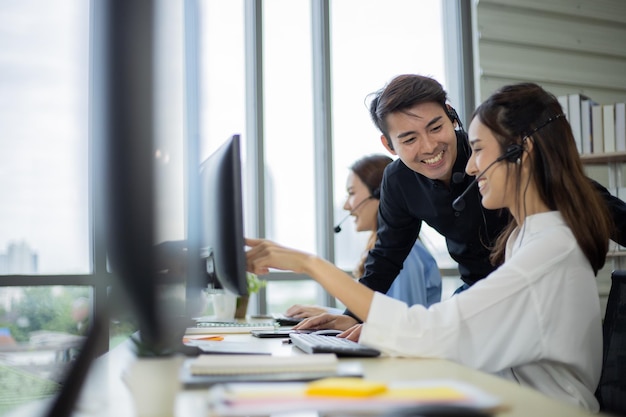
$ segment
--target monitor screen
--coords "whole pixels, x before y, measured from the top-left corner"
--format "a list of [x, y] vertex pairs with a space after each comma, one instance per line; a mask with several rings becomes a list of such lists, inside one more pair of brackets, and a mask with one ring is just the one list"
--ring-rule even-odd
[[242, 182], [240, 144], [240, 135], [234, 135], [229, 139], [200, 165], [200, 214], [201, 218], [200, 255], [206, 262], [206, 269], [209, 277], [214, 276], [217, 280], [217, 286], [237, 295], [247, 295], [246, 267], [242, 199]]

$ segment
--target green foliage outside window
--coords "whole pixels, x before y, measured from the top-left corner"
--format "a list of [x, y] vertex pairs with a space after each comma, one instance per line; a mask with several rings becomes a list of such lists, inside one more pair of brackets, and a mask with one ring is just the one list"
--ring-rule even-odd
[[[83, 335], [88, 326], [89, 308], [89, 302], [91, 290], [89, 287], [54, 287], [43, 286], [39, 287], [23, 287], [23, 295], [12, 302], [10, 310], [0, 310], [0, 327], [8, 328], [15, 341], [19, 343], [29, 342], [31, 332], [43, 330], [60, 332], [77, 335]], [[77, 308], [85, 309], [86, 314], [77, 315]]]

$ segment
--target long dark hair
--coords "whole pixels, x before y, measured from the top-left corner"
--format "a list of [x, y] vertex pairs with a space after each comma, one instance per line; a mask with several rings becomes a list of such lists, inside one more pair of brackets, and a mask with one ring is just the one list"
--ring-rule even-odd
[[[371, 195], [378, 199], [384, 170], [387, 165], [392, 162], [391, 158], [385, 155], [379, 154], [376, 154], [363, 157], [356, 161], [350, 166], [350, 170], [361, 180], [368, 189]], [[376, 241], [377, 237], [376, 229], [374, 229], [369, 238], [365, 249], [359, 262], [352, 273], [356, 278], [360, 278], [364, 272], [364, 266], [367, 254], [374, 245]]]
[[[521, 83], [502, 87], [477, 108], [472, 117], [476, 117], [493, 132], [503, 151], [513, 144], [525, 146], [525, 140], [532, 140], [533, 149], [529, 156], [531, 177], [529, 181], [534, 181], [540, 197], [550, 210], [558, 210], [571, 230], [596, 274], [604, 265], [610, 237], [613, 226], [609, 211], [604, 201], [589, 179], [585, 175], [575, 143], [571, 128], [556, 97], [534, 83]], [[514, 218], [498, 238], [491, 255], [492, 262], [497, 265], [503, 262], [506, 241], [517, 225]], [[508, 163], [509, 168], [517, 171], [516, 195], [520, 196], [521, 179], [521, 166]]]

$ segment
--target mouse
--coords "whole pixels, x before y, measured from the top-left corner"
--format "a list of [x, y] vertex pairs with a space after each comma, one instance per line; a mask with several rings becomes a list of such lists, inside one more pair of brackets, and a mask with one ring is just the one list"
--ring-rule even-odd
[[320, 329], [322, 330], [317, 330], [312, 332], [311, 334], [317, 335], [328, 336], [336, 336], [339, 334], [344, 332], [340, 330], [330, 329]]

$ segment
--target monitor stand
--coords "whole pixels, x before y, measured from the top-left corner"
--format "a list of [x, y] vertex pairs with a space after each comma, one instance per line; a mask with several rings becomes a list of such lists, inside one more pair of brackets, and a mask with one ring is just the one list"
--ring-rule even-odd
[[[167, 338], [163, 340], [165, 348], [165, 355], [178, 353], [187, 356], [197, 356], [202, 352], [195, 346], [190, 346], [183, 343], [183, 338], [187, 328], [192, 327], [196, 325], [196, 321], [188, 317], [182, 316], [177, 316], [175, 317], [169, 317], [163, 325], [163, 334], [167, 335]], [[137, 333], [141, 336], [141, 330]], [[132, 338], [136, 341], [135, 337]]]
[[203, 352], [197, 346], [193, 346], [187, 345], [182, 342], [186, 329], [196, 325], [196, 321], [192, 319], [184, 317], [182, 317], [178, 320], [176, 320], [175, 331], [178, 342], [175, 348], [176, 352], [189, 357], [194, 357], [199, 355]]

